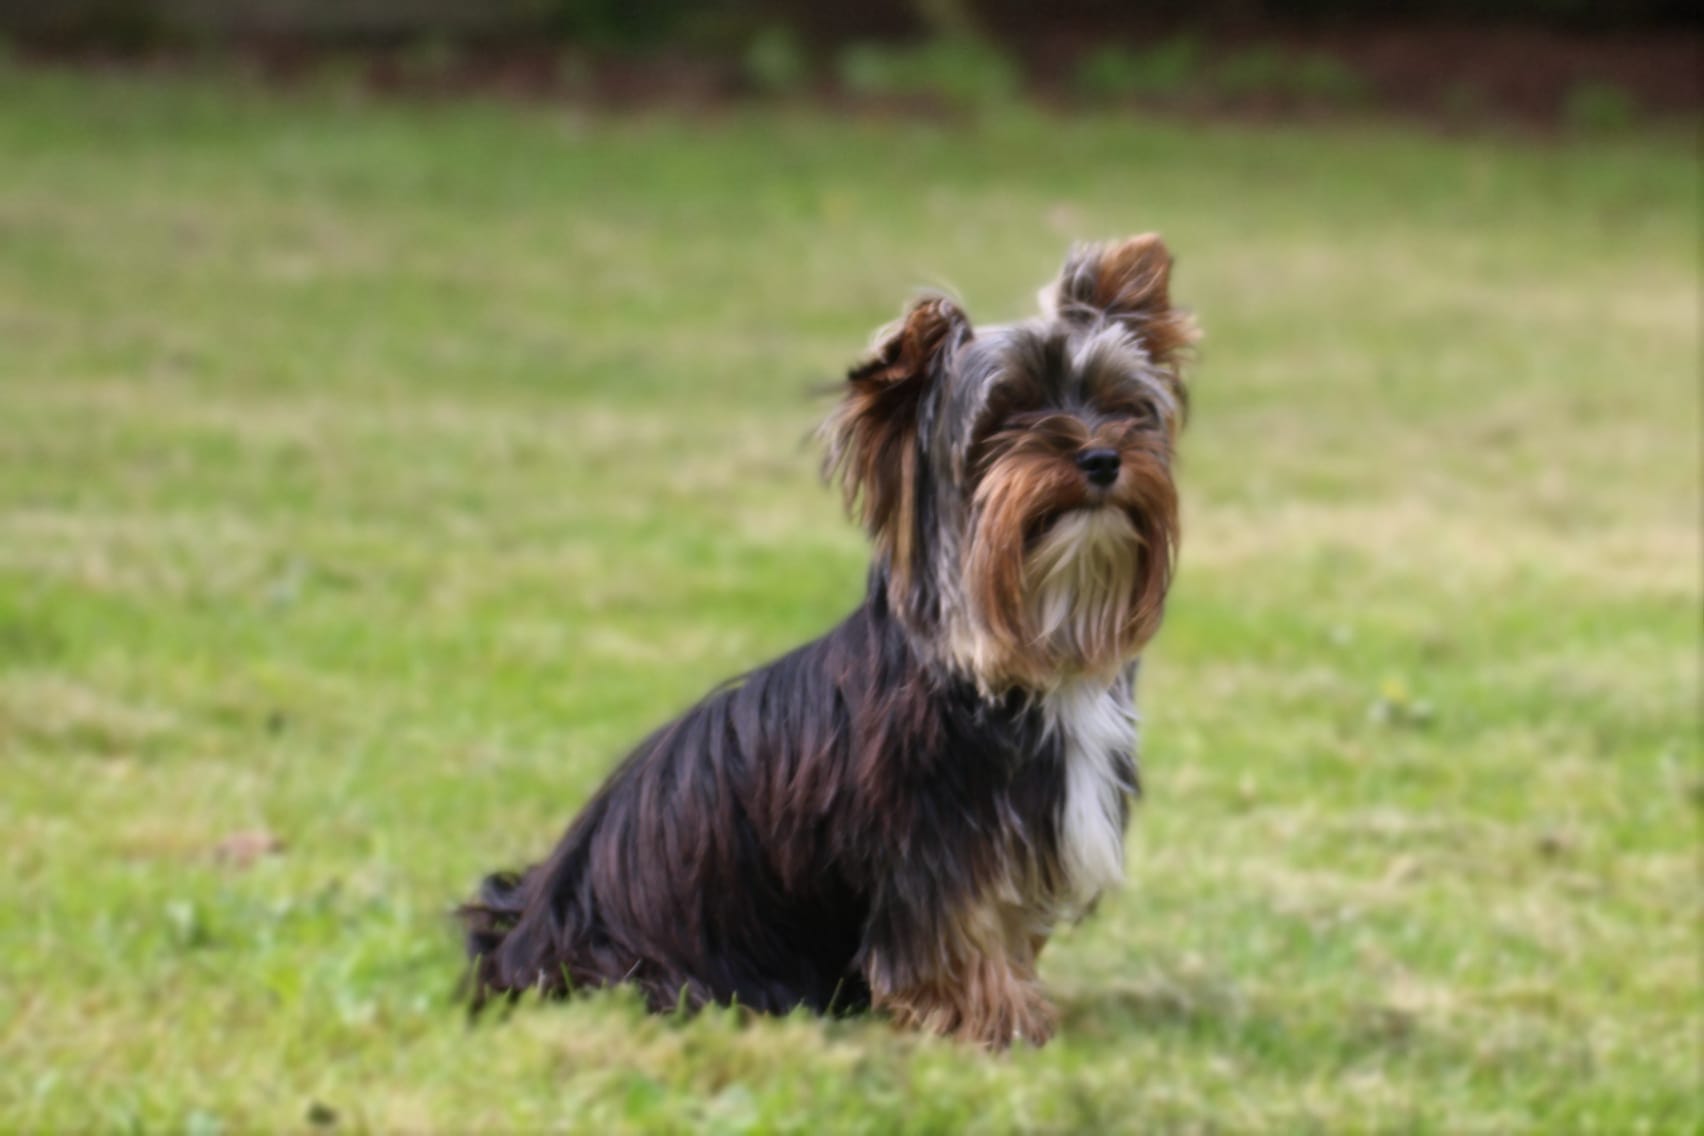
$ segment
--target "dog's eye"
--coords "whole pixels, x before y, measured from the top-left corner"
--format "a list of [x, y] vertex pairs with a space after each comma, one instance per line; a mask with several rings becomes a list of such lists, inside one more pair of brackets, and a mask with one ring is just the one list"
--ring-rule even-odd
[[1058, 412], [1045, 410], [1028, 410], [1008, 415], [1002, 425], [1003, 431], [1025, 431], [1032, 430], [1058, 416]]
[[1103, 412], [1113, 417], [1124, 420], [1132, 429], [1152, 429], [1160, 424], [1161, 418], [1158, 408], [1150, 400], [1133, 398], [1103, 407]]

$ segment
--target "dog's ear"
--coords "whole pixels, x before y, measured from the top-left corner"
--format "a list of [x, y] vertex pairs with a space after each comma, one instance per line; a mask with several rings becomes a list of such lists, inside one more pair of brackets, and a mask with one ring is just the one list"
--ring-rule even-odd
[[915, 513], [920, 457], [918, 440], [919, 416], [925, 397], [953, 352], [972, 336], [971, 324], [962, 311], [947, 298], [931, 297], [916, 301], [902, 319], [882, 332], [870, 356], [850, 371], [842, 400], [823, 428], [828, 446], [825, 470], [841, 486], [848, 508], [888, 555], [895, 577], [902, 581], [909, 575], [916, 542]]
[[1126, 324], [1141, 342], [1155, 363], [1176, 375], [1184, 352], [1200, 338], [1192, 316], [1171, 305], [1169, 290], [1172, 257], [1158, 234], [1148, 233], [1114, 243], [1077, 246], [1071, 251], [1058, 279], [1043, 289], [1040, 298], [1045, 313], [1067, 320], [1111, 319]]

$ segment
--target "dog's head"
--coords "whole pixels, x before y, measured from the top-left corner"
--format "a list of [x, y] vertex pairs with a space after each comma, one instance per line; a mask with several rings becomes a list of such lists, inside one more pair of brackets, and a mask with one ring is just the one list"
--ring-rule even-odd
[[920, 643], [991, 691], [1048, 688], [1072, 674], [1110, 675], [1136, 655], [1158, 627], [1179, 534], [1172, 454], [1186, 405], [1180, 367], [1197, 334], [1192, 318], [1169, 303], [1170, 257], [1159, 237], [1149, 234], [1106, 246], [1077, 247], [1042, 296], [1042, 319], [977, 329], [957, 306], [944, 298], [925, 298], [882, 334], [871, 357], [851, 372], [843, 400], [827, 423], [828, 467], [876, 544], [875, 582]]

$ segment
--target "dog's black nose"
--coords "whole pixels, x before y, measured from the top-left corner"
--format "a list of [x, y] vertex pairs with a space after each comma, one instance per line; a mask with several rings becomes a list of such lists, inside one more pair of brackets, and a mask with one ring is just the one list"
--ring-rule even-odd
[[1076, 463], [1091, 483], [1103, 488], [1111, 485], [1117, 479], [1121, 457], [1116, 450], [1108, 448], [1096, 448], [1082, 451], [1077, 456]]

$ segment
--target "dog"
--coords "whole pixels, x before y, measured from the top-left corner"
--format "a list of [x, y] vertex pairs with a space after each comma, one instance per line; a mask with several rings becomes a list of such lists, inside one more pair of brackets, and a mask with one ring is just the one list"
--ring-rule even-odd
[[919, 299], [852, 371], [826, 424], [826, 472], [874, 543], [865, 601], [828, 634], [721, 687], [641, 743], [582, 810], [548, 859], [522, 873], [495, 873], [462, 908], [474, 1001], [632, 984], [654, 1012], [730, 1003], [759, 1012], [884, 1013], [898, 1025], [994, 1047], [1047, 1041], [1057, 1020], [1037, 977], [1037, 958], [1055, 927], [1078, 920], [1122, 880], [1129, 805], [1138, 792], [1134, 698], [1139, 655], [1159, 626], [1180, 536], [1173, 455], [1187, 405], [1182, 373], [1198, 334], [1193, 318], [1169, 301], [1171, 256], [1154, 234], [1072, 250], [1032, 321], [979, 328], [948, 298]]

